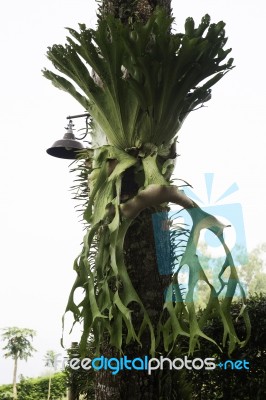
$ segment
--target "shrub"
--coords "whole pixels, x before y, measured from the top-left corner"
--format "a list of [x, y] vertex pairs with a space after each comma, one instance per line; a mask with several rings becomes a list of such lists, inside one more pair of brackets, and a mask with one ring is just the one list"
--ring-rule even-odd
[[[18, 400], [47, 400], [49, 377], [33, 378], [26, 378], [22, 377], [20, 382], [17, 386], [18, 394]], [[66, 377], [65, 373], [60, 372], [53, 375], [52, 379], [51, 394], [50, 400], [59, 400], [63, 399], [66, 394], [67, 388]], [[12, 389], [12, 385], [2, 385], [0, 388], [0, 400], [8, 400], [13, 398]]]
[[[265, 369], [266, 347], [266, 298], [265, 294], [257, 294], [250, 297], [247, 305], [251, 322], [252, 332], [251, 337], [247, 345], [242, 348], [238, 348], [233, 352], [231, 357], [232, 361], [237, 360], [245, 360], [249, 362], [249, 370], [245, 369], [240, 370], [222, 369], [217, 367], [213, 370], [193, 370], [189, 372], [192, 380], [193, 388], [193, 394], [192, 398], [198, 400], [202, 399], [207, 400], [219, 399], [234, 400], [238, 399], [245, 400], [261, 400], [266, 398], [266, 378]], [[212, 343], [206, 341], [202, 347], [193, 357], [199, 357], [203, 359], [209, 357], [214, 357], [222, 362], [229, 358], [226, 352], [220, 353]], [[221, 344], [221, 337], [223, 330], [221, 324], [217, 323], [217, 319], [212, 321], [206, 330], [208, 335], [211, 334], [216, 341]], [[238, 320], [237, 327], [239, 335], [243, 335], [244, 326], [243, 321]], [[241, 307], [240, 303], [234, 303], [233, 308], [233, 314], [238, 315]]]

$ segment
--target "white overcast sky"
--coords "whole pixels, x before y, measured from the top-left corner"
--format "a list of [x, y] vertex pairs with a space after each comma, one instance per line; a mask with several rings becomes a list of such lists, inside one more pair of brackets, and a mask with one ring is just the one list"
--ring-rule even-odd
[[[45, 56], [47, 47], [55, 43], [65, 43], [65, 26], [76, 28], [79, 22], [94, 26], [96, 3], [92, 0], [10, 0], [1, 3], [1, 61], [0, 65], [1, 93], [1, 130], [0, 141], [1, 145], [0, 168], [1, 174], [0, 207], [1, 240], [0, 263], [0, 328], [12, 326], [26, 327], [38, 331], [34, 344], [38, 351], [28, 363], [20, 362], [19, 372], [27, 376], [38, 376], [44, 371], [42, 358], [47, 350], [52, 349], [60, 353], [61, 319], [75, 274], [72, 269], [73, 260], [78, 255], [83, 234], [69, 189], [73, 181], [68, 168], [69, 162], [48, 156], [44, 150], [63, 135], [67, 116], [85, 111], [71, 97], [53, 87], [41, 74], [42, 67], [51, 67]], [[209, 13], [214, 23], [224, 19], [229, 38], [228, 46], [233, 48], [232, 55], [235, 59], [236, 68], [225, 76], [213, 89], [213, 97], [207, 107], [191, 114], [180, 131], [176, 176], [190, 182], [198, 196], [206, 200], [204, 173], [214, 173], [213, 195], [210, 204], [221, 195], [235, 182], [240, 189], [220, 203], [240, 203], [243, 211], [248, 250], [265, 241], [264, 227], [266, 198], [265, 179], [265, 129], [266, 123], [265, 100], [266, 89], [265, 68], [265, 26], [266, 8], [264, 0], [192, 0], [182, 1], [172, 0], [177, 31], [182, 31], [185, 18], [192, 15], [197, 24], [205, 13]], [[10, 382], [12, 375], [12, 361], [4, 360], [0, 350], [0, 384]], [[78, 336], [66, 337], [67, 345]]]

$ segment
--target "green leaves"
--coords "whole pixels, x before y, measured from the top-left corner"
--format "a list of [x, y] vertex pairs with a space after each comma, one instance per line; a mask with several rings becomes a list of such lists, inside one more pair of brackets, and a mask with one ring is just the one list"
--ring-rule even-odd
[[[188, 113], [210, 98], [210, 88], [221, 79], [225, 72], [232, 68], [232, 60], [220, 65], [232, 49], [223, 50], [226, 41], [223, 22], [210, 25], [210, 17], [206, 15], [197, 28], [192, 18], [187, 18], [184, 34], [170, 34], [171, 20], [162, 9], [157, 9], [146, 24], [135, 23], [133, 28], [124, 25], [118, 20], [110, 16], [99, 21], [97, 30], [87, 29], [84, 24], [80, 24], [80, 32], [68, 28], [70, 35], [65, 46], [55, 45], [48, 50], [47, 56], [57, 70], [61, 72], [67, 79], [48, 70], [43, 71], [45, 77], [52, 81], [55, 86], [68, 92], [90, 112], [94, 121], [107, 137], [109, 143], [121, 149], [136, 147], [148, 142], [159, 146], [164, 143], [169, 143], [176, 135]], [[98, 78], [92, 76], [91, 68]], [[206, 82], [207, 77], [212, 78]]]
[[[229, 252], [222, 238], [223, 226], [214, 218], [205, 213], [179, 190], [169, 184], [169, 172], [172, 168], [170, 149], [183, 122], [190, 112], [210, 99], [211, 89], [232, 67], [232, 59], [224, 61], [232, 49], [223, 50], [226, 43], [224, 23], [210, 24], [210, 17], [206, 14], [197, 28], [192, 18], [186, 20], [185, 33], [174, 34], [170, 32], [171, 20], [162, 9], [157, 9], [145, 25], [137, 23], [130, 27], [124, 25], [118, 20], [110, 16], [100, 20], [96, 30], [88, 29], [81, 23], [79, 32], [69, 28], [66, 46], [56, 45], [49, 49], [47, 55], [60, 75], [44, 69], [44, 76], [57, 87], [68, 92], [91, 114], [94, 131], [105, 135], [107, 145], [82, 152], [80, 157], [88, 162], [89, 167], [80, 166], [81, 193], [86, 197], [84, 219], [88, 225], [81, 253], [73, 265], [77, 273], [77, 278], [72, 288], [66, 310], [73, 312], [75, 321], [83, 321], [83, 334], [81, 340], [81, 350], [85, 351], [88, 337], [92, 332], [98, 352], [105, 333], [109, 335], [110, 343], [121, 350], [124, 344], [134, 340], [141, 342], [141, 335], [147, 328], [150, 333], [150, 353], [154, 354], [162, 339], [166, 352], [172, 350], [179, 335], [189, 336], [190, 340], [189, 349], [192, 353], [200, 337], [211, 340], [204, 332], [204, 325], [214, 311], [221, 317], [224, 327], [224, 343], [229, 340], [229, 353], [236, 344], [244, 344], [237, 337], [230, 314], [231, 301], [239, 281]], [[190, 276], [187, 296], [183, 300], [178, 281], [178, 272], [174, 275], [172, 288], [177, 296], [175, 301], [166, 301], [158, 326], [154, 327], [144, 306], [129, 277], [124, 261], [124, 239], [129, 226], [143, 209], [159, 206], [169, 202], [175, 202], [187, 209], [193, 220], [193, 227], [180, 266], [188, 264]], [[223, 244], [226, 254], [224, 269], [230, 268], [230, 277], [227, 283], [227, 297], [220, 306], [218, 295], [206, 277], [196, 255], [196, 248], [199, 232], [204, 228], [212, 230]], [[199, 280], [205, 281], [210, 288], [212, 296], [201, 319], [197, 320], [194, 301], [194, 290]], [[137, 189], [133, 190], [134, 194], [126, 193], [126, 199], [121, 195], [123, 179], [129, 170], [133, 171], [132, 178]], [[130, 303], [136, 303], [142, 312], [138, 332], [132, 322]], [[83, 300], [77, 304], [73, 301], [76, 288], [84, 289]], [[244, 308], [243, 314], [249, 336], [249, 320]], [[219, 277], [222, 283], [222, 271]]]
[[[110, 343], [121, 349], [122, 343], [122, 327], [126, 329], [126, 343], [136, 339], [141, 344], [141, 334], [148, 325], [151, 337], [151, 352], [155, 353], [155, 339], [153, 327], [147, 312], [131, 282], [125, 265], [123, 252], [125, 235], [133, 219], [121, 220], [120, 201], [120, 196], [122, 173], [138, 162], [136, 158], [123, 151], [111, 146], [104, 146], [94, 152], [93, 167], [100, 170], [95, 178], [85, 212], [84, 217], [90, 225], [84, 238], [82, 253], [75, 261], [74, 268], [78, 274], [70, 294], [66, 310], [73, 313], [75, 322], [83, 321], [83, 332], [80, 344], [82, 352], [86, 350], [86, 345], [89, 335], [93, 333], [97, 352], [105, 331], [109, 333]], [[140, 330], [136, 332], [131, 320], [131, 311], [128, 305], [133, 302], [139, 304], [143, 315]], [[76, 288], [84, 288], [84, 296], [82, 301], [78, 304], [73, 300]], [[112, 171], [108, 170], [110, 160], [117, 161]], [[86, 161], [88, 154], [83, 150], [83, 156]], [[95, 255], [95, 246], [98, 251]]]
[[[154, 355], [157, 347], [162, 343], [166, 352], [172, 351], [180, 336], [189, 337], [189, 352], [193, 353], [200, 337], [212, 341], [214, 340], [205, 334], [204, 329], [208, 320], [212, 318], [214, 313], [221, 318], [224, 328], [223, 347], [229, 342], [229, 354], [233, 351], [236, 345], [244, 346], [250, 335], [250, 325], [247, 311], [244, 306], [241, 312], [246, 326], [246, 339], [239, 340], [230, 311], [235, 291], [239, 287], [244, 305], [246, 300], [244, 291], [239, 281], [231, 255], [223, 239], [224, 226], [215, 218], [202, 210], [180, 190], [166, 181], [157, 162], [157, 148], [147, 143], [137, 157], [131, 156], [126, 152], [110, 145], [94, 150], [91, 175], [96, 171], [84, 217], [89, 224], [82, 251], [73, 265], [78, 275], [71, 291], [66, 311], [71, 311], [74, 315], [74, 321], [83, 321], [83, 333], [80, 345], [85, 352], [88, 336], [93, 333], [97, 352], [99, 350], [103, 335], [107, 333], [111, 344], [122, 350], [124, 345], [134, 340], [141, 344], [141, 335], [147, 328], [150, 333], [150, 353]], [[187, 209], [193, 221], [193, 225], [179, 267], [173, 276], [158, 325], [153, 327], [147, 311], [129, 277], [124, 260], [124, 241], [128, 228], [141, 211], [147, 208], [155, 207], [170, 202], [175, 203]], [[208, 229], [216, 235], [224, 247], [226, 258], [218, 277], [222, 287], [218, 293], [207, 277], [197, 255], [198, 240], [202, 229]], [[129, 168], [138, 166], [144, 175], [143, 185], [136, 196], [123, 203], [120, 198], [122, 176]], [[194, 295], [198, 281], [203, 281], [210, 287], [210, 295], [205, 309], [199, 320], [196, 313]], [[181, 292], [179, 275], [183, 265], [187, 265], [189, 269], [188, 291], [185, 298]], [[140, 307], [142, 320], [137, 331], [132, 322], [130, 305], [135, 302]], [[76, 288], [84, 288], [83, 300], [77, 305], [73, 299]], [[222, 279], [225, 268], [231, 270], [227, 283]], [[88, 157], [92, 157], [90, 149], [82, 152], [84, 158], [88, 163]], [[225, 298], [220, 302], [219, 295], [225, 286], [227, 289]]]
[[31, 343], [32, 339], [36, 335], [36, 331], [27, 328], [9, 327], [7, 328], [3, 328], [2, 339], [7, 343], [3, 349], [3, 350], [7, 350], [3, 357], [10, 357], [13, 359], [17, 359], [26, 360], [31, 357], [33, 352], [36, 351], [33, 347]]
[[[202, 330], [206, 325], [206, 321], [212, 318], [213, 310], [220, 317], [224, 327], [223, 344], [224, 348], [229, 343], [228, 352], [230, 355], [237, 345], [244, 346], [250, 337], [250, 325], [248, 316], [244, 307], [243, 312], [244, 321], [246, 329], [246, 335], [245, 339], [240, 340], [235, 330], [234, 323], [230, 311], [231, 306], [237, 286], [240, 288], [241, 298], [243, 304], [247, 303], [244, 291], [238, 277], [236, 269], [230, 252], [224, 241], [223, 232], [226, 227], [214, 217], [200, 209], [196, 204], [194, 207], [187, 210], [192, 218], [193, 224], [184, 254], [181, 260], [179, 270], [181, 269], [183, 265], [187, 265], [189, 269], [189, 275], [188, 292], [185, 300], [187, 305], [190, 323], [190, 352], [193, 352], [198, 336], [201, 336], [211, 341], [214, 340], [205, 335]], [[221, 277], [225, 269], [229, 268], [230, 274], [227, 282], [222, 285], [220, 291], [216, 292], [206, 276], [197, 256], [197, 249], [200, 233], [202, 229], [208, 229], [215, 234], [223, 246], [226, 258], [219, 275]], [[202, 314], [201, 319], [197, 321], [194, 303], [194, 293], [196, 285], [199, 280], [205, 281], [210, 288], [210, 294], [207, 305]], [[225, 285], [227, 289], [224, 299], [219, 299], [219, 295], [223, 289]]]

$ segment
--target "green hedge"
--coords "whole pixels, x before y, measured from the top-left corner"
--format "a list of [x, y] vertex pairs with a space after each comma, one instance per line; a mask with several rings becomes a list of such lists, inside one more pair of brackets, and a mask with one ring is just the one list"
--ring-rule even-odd
[[10, 385], [1, 385], [0, 388], [0, 400], [7, 400], [12, 399], [13, 396], [12, 395], [13, 391], [12, 393], [12, 385], [8, 384]]
[[[215, 368], [215, 370], [203, 370], [193, 371], [188, 374], [192, 382], [193, 392], [192, 399], [199, 400], [211, 400], [215, 399], [236, 400], [262, 400], [266, 399], [266, 314], [266, 296], [262, 294], [256, 295], [250, 297], [247, 304], [252, 328], [251, 337], [247, 345], [243, 348], [239, 348], [232, 353], [232, 360], [245, 360], [249, 362], [250, 370], [236, 370]], [[210, 342], [206, 341], [198, 352], [193, 355], [193, 358], [199, 357], [203, 358], [210, 357], [214, 357], [222, 362], [229, 359], [227, 352], [221, 353]], [[218, 343], [221, 343], [222, 335], [222, 326], [214, 319], [207, 329], [206, 333], [211, 335]], [[244, 325], [240, 319], [237, 323], [237, 329], [240, 336], [244, 329]], [[233, 312], [237, 316], [241, 304], [235, 303], [233, 307]]]
[[[20, 382], [17, 386], [18, 396], [18, 400], [47, 400], [48, 391], [49, 377], [44, 377], [42, 378], [27, 378], [29, 379], [22, 378]], [[51, 393], [50, 400], [59, 400], [63, 399], [66, 395], [67, 389], [66, 377], [65, 373], [57, 373], [52, 376]], [[2, 385], [0, 388], [0, 400], [7, 400], [12, 399], [12, 385]]]

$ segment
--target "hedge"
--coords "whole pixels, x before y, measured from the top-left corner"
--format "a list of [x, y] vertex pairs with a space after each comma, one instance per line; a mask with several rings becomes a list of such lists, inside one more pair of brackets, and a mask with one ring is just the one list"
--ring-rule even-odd
[[[48, 393], [49, 377], [42, 377], [40, 378], [22, 378], [21, 381], [17, 385], [18, 396], [18, 400], [46, 400]], [[50, 400], [61, 400], [66, 396], [67, 388], [66, 378], [66, 374], [62, 372], [54, 374], [52, 377], [51, 392]], [[4, 385], [0, 386], [0, 400], [7, 400], [12, 399], [12, 384], [8, 385]]]

